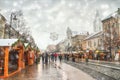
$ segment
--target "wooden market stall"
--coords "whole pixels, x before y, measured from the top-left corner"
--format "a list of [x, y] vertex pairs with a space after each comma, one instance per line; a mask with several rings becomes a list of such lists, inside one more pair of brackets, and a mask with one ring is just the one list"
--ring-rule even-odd
[[[20, 48], [20, 44], [19, 44], [18, 39], [0, 39], [0, 43], [1, 41], [0, 46], [0, 78], [3, 78], [11, 76], [15, 74], [20, 71], [21, 71], [21, 70], [23, 67], [22, 60], [23, 48]], [[14, 44], [15, 43], [18, 42], [17, 44]], [[15, 45], [13, 46], [12, 47], [13, 44]]]
[[28, 65], [33, 65], [35, 60], [34, 50], [30, 49], [32, 50], [29, 50], [28, 58], [29, 60], [28, 61]]
[[25, 66], [28, 65], [28, 47], [29, 43], [24, 43], [25, 48], [24, 55]]
[[21, 53], [20, 51], [21, 55], [20, 53], [21, 59], [21, 63], [20, 61], [21, 65], [21, 69], [24, 69], [25, 67], [25, 61], [24, 54], [25, 48], [24, 43], [20, 40], [18, 40], [15, 45], [15, 47], [20, 49]]
[[33, 65], [34, 64], [35, 56], [34, 50], [32, 50], [31, 46], [28, 42], [26, 45], [25, 43], [25, 53], [24, 51], [25, 63], [27, 65]]

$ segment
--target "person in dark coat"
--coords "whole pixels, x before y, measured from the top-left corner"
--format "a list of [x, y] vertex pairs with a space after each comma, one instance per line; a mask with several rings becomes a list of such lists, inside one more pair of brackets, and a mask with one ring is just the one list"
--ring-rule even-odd
[[51, 57], [51, 61], [54, 62], [54, 54], [52, 52]]
[[57, 61], [57, 58], [58, 54], [56, 53], [54, 54], [55, 62]]
[[62, 58], [62, 54], [59, 54], [59, 59], [61, 64]]
[[42, 56], [42, 62], [44, 65], [45, 57], [45, 53], [43, 53]]
[[45, 54], [45, 64], [49, 63], [48, 62], [48, 58], [49, 56], [47, 52]]
[[66, 55], [67, 61], [69, 61], [69, 54]]

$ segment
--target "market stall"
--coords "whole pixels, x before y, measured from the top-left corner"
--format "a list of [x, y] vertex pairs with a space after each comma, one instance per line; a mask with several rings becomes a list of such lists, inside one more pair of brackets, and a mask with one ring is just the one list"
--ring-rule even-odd
[[23, 50], [17, 46], [19, 45], [17, 44], [16, 44], [13, 46], [14, 43], [18, 42], [18, 39], [0, 39], [0, 43], [1, 41], [0, 46], [0, 78], [3, 78], [11, 76], [15, 74], [20, 71], [21, 71], [22, 67], [22, 66], [21, 63], [22, 65], [21, 59], [22, 61], [22, 56]]
[[19, 39], [16, 43], [16, 48], [20, 49], [20, 51], [21, 55], [20, 53], [21, 58], [20, 62], [21, 66], [21, 69], [24, 69], [25, 67], [25, 63], [24, 54], [25, 48], [24, 43], [20, 40]]
[[25, 48], [24, 55], [25, 66], [28, 65], [28, 47], [29, 43], [24, 43]]
[[32, 49], [30, 44], [27, 44], [26, 47], [24, 55], [25, 53], [24, 58], [25, 56], [25, 64], [28, 65], [33, 65], [35, 58], [35, 53], [33, 49]]
[[28, 54], [29, 52], [28, 56], [29, 56], [28, 60], [29, 58], [28, 62], [28, 65], [33, 65], [34, 63], [35, 58], [34, 54], [34, 50], [29, 50]]

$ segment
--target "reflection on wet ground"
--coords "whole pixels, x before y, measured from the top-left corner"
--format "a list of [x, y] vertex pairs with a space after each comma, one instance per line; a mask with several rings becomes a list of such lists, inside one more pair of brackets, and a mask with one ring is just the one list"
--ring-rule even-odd
[[4, 79], [5, 80], [62, 80], [61, 77], [62, 79], [61, 75], [53, 63], [48, 63], [50, 64], [39, 64], [37, 65], [35, 64], [31, 66], [28, 66], [23, 70], [19, 73], [11, 77]]
[[47, 64], [44, 64], [40, 63], [36, 65], [37, 64], [35, 64], [31, 66], [27, 66], [25, 69], [13, 76], [5, 79], [1, 79], [4, 80], [94, 80], [92, 77], [78, 69], [75, 68], [63, 62], [64, 63], [58, 63], [60, 62], [55, 63], [51, 62]]

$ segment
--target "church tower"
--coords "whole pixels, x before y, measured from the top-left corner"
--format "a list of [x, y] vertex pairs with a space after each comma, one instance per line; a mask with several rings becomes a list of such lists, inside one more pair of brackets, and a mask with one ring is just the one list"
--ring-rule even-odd
[[70, 39], [71, 39], [72, 35], [72, 32], [70, 28], [68, 26], [67, 28], [67, 32], [66, 30], [67, 38]]
[[94, 29], [93, 27], [95, 33], [96, 32], [102, 31], [102, 24], [99, 12], [100, 11], [96, 10], [95, 19], [93, 23], [93, 24]]

